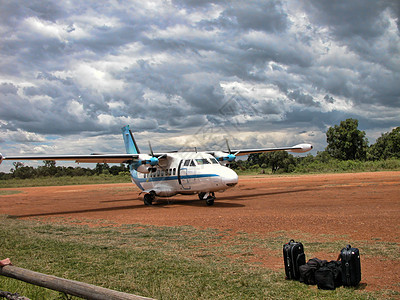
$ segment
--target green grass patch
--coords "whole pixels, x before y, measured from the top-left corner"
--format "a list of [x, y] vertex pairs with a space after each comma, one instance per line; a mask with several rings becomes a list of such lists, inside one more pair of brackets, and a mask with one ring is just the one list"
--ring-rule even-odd
[[[0, 253], [2, 257], [10, 257], [16, 266], [44, 273], [93, 284], [108, 288], [158, 299], [331, 299], [376, 299], [385, 298], [396, 293], [387, 289], [373, 293], [351, 288], [340, 288], [334, 291], [322, 291], [297, 282], [284, 280], [283, 264], [281, 270], [273, 271], [260, 265], [256, 260], [266, 260], [272, 256], [280, 258], [282, 254], [282, 245], [295, 233], [277, 232], [261, 237], [255, 234], [239, 233], [209, 229], [201, 230], [189, 226], [175, 227], [162, 227], [142, 225], [132, 225], [116, 226], [112, 224], [100, 226], [96, 222], [93, 227], [71, 224], [69, 219], [65, 219], [63, 223], [53, 223], [49, 224], [0, 217]], [[0, 278], [0, 289], [18, 293], [32, 299], [60, 299], [59, 293], [7, 278]], [[398, 244], [375, 241], [358, 242], [362, 255], [376, 255], [376, 251], [386, 259], [398, 261], [400, 250]], [[327, 242], [317, 243], [317, 237], [312, 237], [296, 232], [302, 239], [309, 255], [322, 251], [338, 251], [347, 243], [343, 240], [332, 243], [330, 237], [321, 237]], [[267, 254], [260, 257], [260, 251]]]
[[42, 177], [27, 179], [22, 179], [16, 178], [5, 180], [0, 180], [0, 188], [10, 188], [25, 187], [48, 186], [78, 185], [93, 184], [122, 183], [129, 183], [131, 180], [129, 175], [112, 175], [100, 174], [102, 175], [84, 176], [77, 176], [73, 177], [69, 176], [53, 177]]
[[352, 160], [344, 161], [332, 159], [327, 162], [316, 161], [303, 165], [297, 165], [294, 171], [296, 173], [332, 173], [355, 172], [365, 172], [388, 171], [396, 171], [400, 170], [400, 159], [391, 159], [379, 161], [360, 161]]
[[269, 175], [285, 175], [312, 174], [335, 173], [364, 172], [393, 171], [400, 171], [400, 159], [391, 159], [379, 161], [356, 161], [352, 160], [346, 161], [342, 161], [334, 159], [330, 159], [328, 162], [315, 161], [304, 164], [300, 164], [295, 167], [291, 173], [286, 173], [281, 169], [274, 173], [270, 168], [253, 167], [241, 170], [236, 168], [235, 172], [239, 175], [258, 175], [262, 174]]
[[7, 195], [11, 195], [15, 194], [22, 193], [22, 191], [12, 190], [0, 190], [0, 196]]

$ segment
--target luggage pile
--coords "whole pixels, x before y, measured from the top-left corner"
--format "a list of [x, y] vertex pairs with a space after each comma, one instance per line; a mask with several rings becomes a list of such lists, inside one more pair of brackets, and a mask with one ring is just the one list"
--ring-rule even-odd
[[348, 245], [341, 250], [338, 260], [329, 262], [325, 260], [321, 260], [317, 258], [312, 258], [306, 263], [303, 244], [292, 240], [283, 245], [283, 251], [286, 279], [295, 280], [311, 285], [317, 285], [319, 289], [333, 290], [341, 286], [357, 286], [361, 280], [361, 269], [359, 249], [351, 247], [351, 245]]

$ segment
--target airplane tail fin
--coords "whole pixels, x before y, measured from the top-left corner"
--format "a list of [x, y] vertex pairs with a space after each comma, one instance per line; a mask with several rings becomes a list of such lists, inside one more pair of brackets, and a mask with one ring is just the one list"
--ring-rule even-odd
[[126, 149], [127, 154], [139, 154], [140, 152], [138, 147], [136, 143], [132, 133], [129, 127], [129, 125], [127, 125], [122, 128], [122, 132]]

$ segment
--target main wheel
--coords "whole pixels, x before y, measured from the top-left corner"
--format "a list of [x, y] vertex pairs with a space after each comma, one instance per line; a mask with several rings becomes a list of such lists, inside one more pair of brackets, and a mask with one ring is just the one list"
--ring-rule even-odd
[[145, 194], [144, 197], [144, 204], [148, 206], [152, 205], [152, 204], [154, 197], [150, 194]]
[[206, 201], [206, 205], [208, 206], [212, 206], [214, 203], [215, 197], [210, 196], [208, 197], [207, 197]]

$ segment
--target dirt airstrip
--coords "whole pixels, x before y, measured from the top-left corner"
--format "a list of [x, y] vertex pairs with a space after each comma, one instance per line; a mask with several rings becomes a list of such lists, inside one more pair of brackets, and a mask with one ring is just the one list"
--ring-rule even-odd
[[[0, 189], [23, 191], [18, 194], [0, 196], [0, 213], [23, 218], [48, 218], [67, 217], [79, 220], [100, 219], [121, 224], [144, 224], [174, 226], [189, 225], [200, 228], [228, 229], [264, 235], [279, 231], [297, 232], [318, 238], [323, 236], [328, 240], [337, 237], [357, 247], [357, 241], [370, 243], [385, 242], [394, 243], [397, 250], [400, 242], [400, 172], [377, 172], [369, 173], [286, 176], [241, 176], [237, 186], [223, 193], [218, 193], [214, 206], [208, 207], [195, 196], [177, 196], [159, 200], [151, 207], [144, 206], [137, 188], [130, 183], [118, 184]], [[400, 292], [400, 265], [398, 260], [391, 261], [383, 257], [362, 255], [362, 282], [367, 290], [391, 289]], [[266, 256], [264, 263], [266, 267], [274, 269], [284, 269], [280, 258]], [[322, 253], [317, 257], [328, 260], [335, 259], [336, 255]]]

